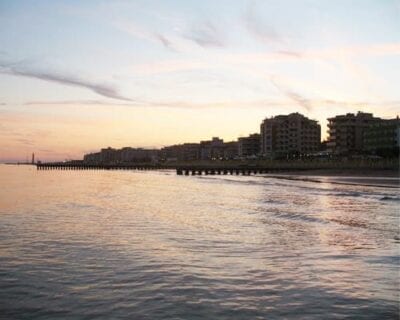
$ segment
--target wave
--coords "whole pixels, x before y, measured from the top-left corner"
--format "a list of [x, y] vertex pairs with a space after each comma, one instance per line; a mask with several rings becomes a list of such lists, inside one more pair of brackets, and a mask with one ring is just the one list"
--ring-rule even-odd
[[385, 196], [379, 199], [382, 201], [400, 201], [400, 197], [395, 197]]

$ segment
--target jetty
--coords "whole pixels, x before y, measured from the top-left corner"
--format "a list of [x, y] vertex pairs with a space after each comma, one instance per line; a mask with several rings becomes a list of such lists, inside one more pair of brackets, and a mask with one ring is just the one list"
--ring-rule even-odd
[[250, 166], [246, 165], [238, 166], [204, 165], [170, 165], [149, 164], [127, 165], [119, 164], [121, 165], [110, 165], [106, 164], [100, 165], [88, 164], [54, 163], [45, 163], [41, 164], [36, 164], [37, 170], [137, 170], [141, 171], [150, 170], [175, 170], [178, 175], [222, 175], [244, 175], [259, 174], [278, 171], [270, 168], [255, 166]]
[[239, 161], [196, 161], [192, 163], [184, 162], [160, 163], [132, 163], [128, 164], [124, 163], [116, 164], [93, 164], [80, 161], [41, 163], [36, 164], [37, 170], [136, 170], [140, 171], [157, 170], [175, 170], [177, 175], [182, 175], [186, 176], [193, 175], [252, 175], [285, 172], [294, 172], [318, 170], [322, 170], [335, 171], [339, 170], [350, 171], [355, 171], [363, 174], [377, 170], [386, 171], [399, 172], [399, 166], [397, 161], [359, 161], [247, 161], [243, 162]]

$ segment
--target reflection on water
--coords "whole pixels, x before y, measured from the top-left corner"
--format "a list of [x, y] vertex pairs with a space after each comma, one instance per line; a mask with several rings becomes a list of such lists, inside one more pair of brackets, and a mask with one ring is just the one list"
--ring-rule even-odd
[[399, 189], [297, 181], [289, 181], [260, 177], [217, 176], [213, 177], [191, 177], [177, 176], [172, 172], [38, 171], [28, 166], [0, 166], [2, 185], [0, 196], [0, 310], [6, 319], [78, 319], [82, 318], [177, 319], [225, 319], [324, 318], [391, 319], [399, 317]]

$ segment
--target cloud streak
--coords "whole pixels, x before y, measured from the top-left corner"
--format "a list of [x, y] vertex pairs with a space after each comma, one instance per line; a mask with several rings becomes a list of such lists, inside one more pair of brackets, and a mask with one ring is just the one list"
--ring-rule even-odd
[[113, 24], [116, 28], [136, 38], [147, 41], [152, 43], [159, 44], [170, 50], [177, 51], [176, 46], [170, 38], [163, 34], [159, 32], [155, 32], [147, 30], [131, 22], [125, 21], [114, 21]]
[[194, 42], [198, 45], [204, 48], [211, 47], [223, 47], [226, 45], [225, 40], [221, 33], [221, 31], [217, 28], [215, 24], [210, 21], [206, 21], [201, 23], [193, 24], [189, 31], [184, 34], [183, 33], [183, 37]]
[[32, 106], [60, 105], [65, 106], [80, 106], [84, 105], [89, 106], [111, 106], [130, 107], [163, 108], [186, 109], [202, 109], [225, 108], [241, 108], [245, 107], [250, 108], [263, 108], [267, 106], [278, 106], [283, 107], [288, 105], [288, 103], [284, 101], [272, 100], [265, 99], [263, 100], [239, 101], [219, 101], [215, 102], [201, 103], [186, 101], [138, 101], [130, 103], [119, 102], [115, 103], [107, 101], [89, 100], [75, 100], [53, 101], [28, 101], [23, 105]]
[[165, 47], [172, 50], [175, 50], [174, 46], [171, 40], [170, 40], [165, 36], [159, 33], [154, 33], [155, 38], [157, 38], [162, 44]]
[[274, 76], [270, 76], [270, 80], [273, 86], [279, 90], [282, 94], [303, 108], [307, 111], [312, 111], [313, 108], [311, 100], [310, 100], [306, 98], [300, 94], [294, 91], [290, 88], [278, 82]]
[[218, 65], [215, 64], [214, 61], [194, 59], [190, 60], [171, 60], [159, 61], [137, 65], [131, 68], [135, 73], [147, 75], [186, 71], [191, 70], [204, 70], [217, 67], [230, 67], [244, 65], [257, 65], [260, 63], [279, 63], [313, 61], [337, 61], [342, 62], [354, 57], [367, 57], [390, 56], [400, 55], [400, 43], [388, 43], [384, 44], [380, 44], [353, 46], [337, 47], [322, 49], [310, 49], [299, 52], [287, 50], [281, 50], [263, 53], [241, 53], [237, 54], [229, 53], [217, 57]]
[[254, 3], [250, 3], [247, 7], [245, 14], [243, 15], [243, 19], [244, 25], [249, 32], [251, 34], [263, 42], [267, 44], [283, 44], [285, 41], [284, 37], [277, 32], [274, 27], [266, 24], [258, 18], [255, 12], [256, 10]]
[[67, 74], [63, 74], [58, 72], [44, 71], [40, 71], [27, 68], [17, 63], [6, 63], [0, 62], [0, 73], [30, 78], [37, 79], [49, 82], [56, 83], [69, 86], [78, 87], [87, 89], [104, 97], [125, 101], [131, 101], [133, 100], [120, 94], [119, 94], [117, 89], [110, 85], [93, 82], [89, 80], [75, 77]]
[[253, 108], [255, 109], [271, 107], [289, 108], [294, 106], [293, 102], [308, 111], [313, 111], [317, 105], [319, 107], [325, 106], [356, 107], [381, 107], [400, 108], [400, 100], [382, 101], [351, 101], [337, 100], [328, 98], [316, 99], [308, 99], [287, 87], [279, 83], [275, 80], [270, 80], [275, 82], [274, 86], [280, 91], [283, 92], [285, 97], [289, 98], [290, 101], [281, 99], [265, 99], [242, 101], [221, 101], [204, 103], [200, 103], [185, 101], [138, 101], [130, 103], [118, 102], [113, 102], [97, 100], [75, 100], [53, 101], [29, 101], [23, 104], [29, 106], [85, 106], [99, 106], [136, 107], [141, 108], [145, 107], [160, 108], [195, 109], [235, 108]]

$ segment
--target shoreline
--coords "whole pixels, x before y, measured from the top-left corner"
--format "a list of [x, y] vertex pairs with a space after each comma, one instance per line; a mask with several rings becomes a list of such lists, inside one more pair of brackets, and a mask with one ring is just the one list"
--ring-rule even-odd
[[376, 177], [395, 178], [400, 179], [400, 170], [388, 170], [376, 169], [378, 170], [370, 169], [366, 170], [358, 169], [307, 169], [305, 170], [283, 170], [277, 173], [277, 175], [287, 175], [310, 176], [318, 176], [341, 177], [354, 177], [361, 178], [366, 177], [371, 178]]
[[398, 170], [372, 170], [364, 172], [360, 172], [359, 170], [324, 170], [315, 170], [293, 171], [286, 171], [264, 175], [264, 177], [286, 180], [320, 183], [327, 183], [345, 185], [376, 187], [396, 188], [400, 188], [400, 178]]

